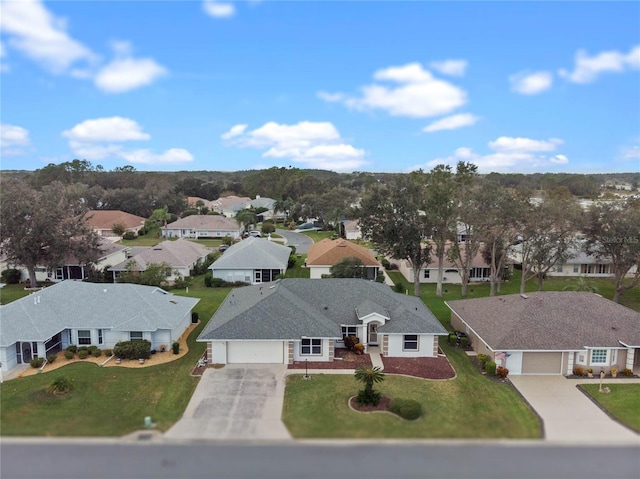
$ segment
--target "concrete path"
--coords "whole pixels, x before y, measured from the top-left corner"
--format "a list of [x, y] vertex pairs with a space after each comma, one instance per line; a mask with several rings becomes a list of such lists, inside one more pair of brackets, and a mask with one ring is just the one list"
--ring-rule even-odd
[[370, 356], [370, 358], [374, 367], [378, 367], [382, 370], [384, 369], [384, 365], [382, 360], [381, 357], [381, 352], [379, 347], [374, 346], [370, 346], [369, 348], [368, 346], [368, 353]]
[[206, 369], [181, 419], [165, 433], [164, 437], [170, 439], [209, 440], [213, 439], [236, 440], [286, 440], [292, 438], [281, 420], [285, 385], [286, 365], [227, 365], [221, 369]]
[[510, 376], [509, 379], [542, 418], [544, 422], [545, 440], [573, 444], [595, 444], [599, 445], [620, 444], [627, 444], [640, 445], [640, 436], [612, 419], [606, 414], [577, 388], [578, 381], [569, 379], [562, 376]]

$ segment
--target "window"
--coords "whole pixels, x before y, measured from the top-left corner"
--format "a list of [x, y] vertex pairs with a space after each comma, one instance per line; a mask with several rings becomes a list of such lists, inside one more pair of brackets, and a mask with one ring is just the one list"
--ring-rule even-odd
[[302, 339], [301, 346], [301, 355], [322, 355], [322, 339], [317, 339], [308, 338]]
[[103, 331], [102, 329], [98, 329], [98, 344], [103, 344]]
[[573, 273], [578, 273], [579, 271], [579, 265], [574, 265], [573, 268]]
[[130, 340], [132, 341], [136, 341], [143, 340], [143, 333], [140, 331], [131, 331], [130, 334]]
[[578, 354], [577, 352], [576, 364], [582, 365], [586, 365], [586, 356], [585, 352], [579, 352]]
[[342, 326], [342, 335], [343, 339], [347, 336], [357, 336], [357, 327], [355, 326]]
[[591, 351], [591, 364], [606, 364], [607, 360], [607, 350], [605, 349], [595, 349]]
[[556, 266], [556, 272], [560, 272], [559, 273], [563, 272], [563, 266], [564, 265], [560, 264]]
[[91, 343], [91, 331], [89, 330], [78, 330], [78, 344], [81, 345], [90, 345]]
[[428, 269], [424, 269], [423, 276], [424, 279], [426, 279], [430, 278], [430, 270]]
[[617, 361], [617, 350], [613, 349], [612, 351], [611, 349], [611, 359], [610, 363], [613, 365], [615, 365]]
[[403, 350], [408, 351], [417, 351], [418, 349], [418, 335], [404, 335], [403, 340]]

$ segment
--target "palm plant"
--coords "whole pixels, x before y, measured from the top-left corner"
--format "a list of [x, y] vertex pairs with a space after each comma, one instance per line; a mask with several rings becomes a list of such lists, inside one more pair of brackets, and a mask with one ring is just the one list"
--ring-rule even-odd
[[590, 284], [586, 281], [584, 276], [580, 276], [571, 284], [562, 289], [568, 291], [574, 291], [589, 292], [598, 293], [598, 288]]
[[377, 405], [380, 399], [380, 393], [373, 390], [374, 383], [379, 383], [385, 380], [385, 376], [380, 367], [374, 366], [362, 366], [357, 368], [354, 376], [356, 380], [363, 383], [366, 389], [359, 391], [357, 402], [360, 404], [366, 404]]

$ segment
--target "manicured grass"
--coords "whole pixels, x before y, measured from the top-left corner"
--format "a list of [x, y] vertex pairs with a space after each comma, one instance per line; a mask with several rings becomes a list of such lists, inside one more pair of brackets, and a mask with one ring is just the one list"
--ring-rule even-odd
[[306, 254], [302, 254], [300, 258], [297, 259], [296, 263], [293, 268], [288, 268], [285, 275], [285, 278], [310, 278], [310, 271], [308, 268], [304, 268], [303, 266], [307, 256]]
[[127, 240], [123, 239], [117, 242], [125, 246], [140, 247], [147, 247], [154, 246], [167, 239], [155, 236], [143, 235], [145, 236], [140, 236], [132, 240]]
[[335, 232], [333, 231], [321, 231], [314, 230], [310, 231], [301, 231], [300, 233], [305, 235], [311, 238], [314, 242], [318, 242], [326, 238], [331, 238]]
[[[196, 343], [197, 336], [229, 292], [229, 288], [204, 288], [203, 277], [198, 277], [190, 287], [188, 296], [202, 298], [194, 310], [199, 312], [201, 322], [188, 339], [189, 353], [173, 362], [147, 368], [131, 369], [111, 367], [101, 368], [92, 364], [75, 363], [50, 372], [4, 382], [0, 387], [0, 412], [1, 434], [7, 436], [120, 436], [142, 428], [145, 417], [150, 415], [160, 430], [166, 430], [180, 418], [200, 378], [190, 376], [191, 370], [205, 349], [205, 343]], [[75, 382], [75, 390], [63, 396], [53, 396], [45, 392], [50, 383], [59, 376], [64, 376]], [[174, 294], [185, 294], [175, 290]]]
[[25, 284], [14, 284], [10, 285], [6, 285], [2, 288], [0, 288], [0, 304], [4, 305], [28, 295], [31, 291], [24, 291]]
[[610, 393], [604, 394], [599, 392], [599, 385], [593, 384], [583, 384], [579, 386], [585, 391], [603, 408], [612, 416], [625, 425], [640, 434], [640, 384], [606, 384], [610, 389]]

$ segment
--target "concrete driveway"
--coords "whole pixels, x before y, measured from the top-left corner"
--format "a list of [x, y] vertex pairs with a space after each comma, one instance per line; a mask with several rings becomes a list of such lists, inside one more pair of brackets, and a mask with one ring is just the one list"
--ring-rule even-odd
[[163, 436], [170, 439], [190, 439], [257, 440], [292, 439], [281, 419], [284, 395], [286, 365], [228, 365], [220, 369], [206, 369], [181, 419]]
[[[627, 444], [640, 445], [640, 436], [612, 419], [605, 413], [576, 387], [579, 382], [562, 376], [515, 376], [508, 376], [514, 385], [542, 418], [544, 422], [545, 440], [576, 444]], [[627, 382], [617, 384], [627, 384]]]

